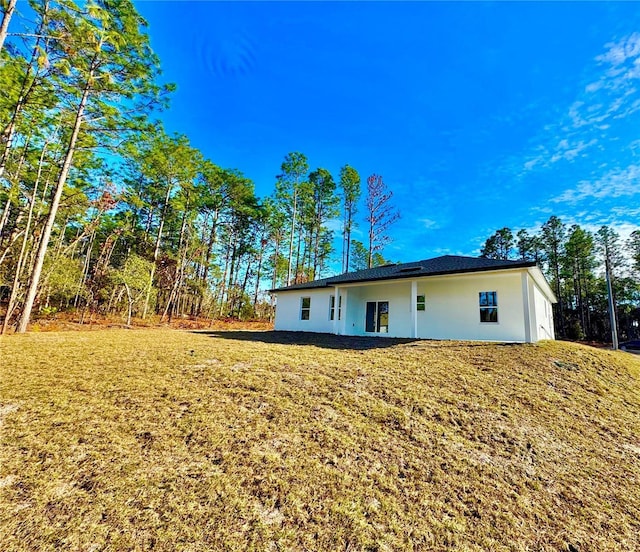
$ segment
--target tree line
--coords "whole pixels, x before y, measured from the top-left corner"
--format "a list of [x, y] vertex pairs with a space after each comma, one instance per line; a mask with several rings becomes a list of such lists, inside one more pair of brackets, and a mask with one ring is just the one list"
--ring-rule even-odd
[[[130, 325], [131, 317], [157, 315], [166, 320], [175, 316], [236, 317], [271, 317], [272, 305], [266, 290], [323, 277], [335, 258], [334, 232], [342, 233], [341, 264], [343, 272], [383, 264], [382, 249], [389, 240], [387, 229], [400, 216], [391, 203], [392, 195], [380, 175], [371, 175], [363, 188], [358, 171], [346, 163], [335, 177], [323, 167], [312, 168], [305, 154], [293, 151], [283, 158], [272, 195], [257, 197], [254, 183], [239, 170], [223, 168], [207, 158], [182, 134], [169, 135], [155, 118], [167, 105], [174, 86], [160, 83], [160, 62], [150, 48], [146, 24], [129, 0], [93, 0], [79, 4], [69, 1], [32, 0], [28, 13], [16, 24], [15, 0], [4, 3], [0, 25], [0, 80], [4, 88], [0, 101], [0, 301], [4, 311], [2, 332], [13, 324], [23, 332], [34, 313], [45, 314], [74, 308], [84, 321], [95, 314], [123, 314]], [[367, 244], [352, 239], [358, 208], [363, 198]]]
[[638, 326], [640, 318], [640, 230], [634, 230], [627, 240], [622, 240], [616, 231], [605, 225], [593, 233], [577, 224], [568, 225], [556, 216], [552, 216], [534, 232], [522, 229], [515, 233], [507, 227], [498, 230], [486, 240], [481, 250], [481, 256], [496, 259], [514, 259], [537, 262], [543, 270], [558, 300], [554, 308], [554, 318], [557, 335], [562, 338], [611, 342], [611, 329], [607, 285], [607, 273], [611, 282], [614, 310], [616, 314], [618, 334], [622, 340], [638, 338], [640, 334]]

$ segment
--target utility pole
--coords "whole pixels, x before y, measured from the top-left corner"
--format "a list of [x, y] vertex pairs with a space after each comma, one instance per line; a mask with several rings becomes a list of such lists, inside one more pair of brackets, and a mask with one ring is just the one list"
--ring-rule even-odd
[[612, 288], [608, 245], [605, 245], [605, 271], [607, 288], [611, 330], [612, 344], [613, 350], [618, 350], [617, 322]]

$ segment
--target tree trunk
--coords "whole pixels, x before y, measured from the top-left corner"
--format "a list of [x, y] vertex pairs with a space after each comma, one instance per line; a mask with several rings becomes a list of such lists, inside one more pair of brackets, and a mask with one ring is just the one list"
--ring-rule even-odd
[[230, 259], [228, 280], [227, 287], [227, 303], [228, 311], [231, 315], [233, 312], [233, 307], [234, 295], [235, 291], [234, 286], [236, 279], [236, 273], [235, 273], [237, 258], [237, 236], [234, 236], [233, 241], [230, 245], [231, 245], [231, 250]]
[[213, 247], [217, 240], [217, 229], [218, 211], [216, 210], [213, 217], [211, 230], [207, 246], [202, 281], [203, 285], [206, 286], [209, 272], [211, 259], [213, 251]]
[[257, 271], [256, 278], [256, 283], [254, 291], [254, 296], [253, 300], [254, 312], [255, 312], [257, 304], [259, 289], [262, 266], [263, 261], [264, 249], [267, 242], [263, 235], [261, 242], [261, 246], [259, 251]]
[[184, 268], [184, 264], [186, 261], [186, 246], [185, 239], [188, 202], [184, 211], [181, 225], [178, 249], [178, 259], [176, 265], [176, 269], [174, 273], [174, 280], [165, 309], [161, 318], [162, 323], [169, 313], [169, 321], [171, 321], [172, 314], [176, 311], [173, 309], [170, 313], [170, 308], [176, 303], [176, 299], [178, 296], [182, 280], [182, 275]]
[[316, 229], [314, 246], [313, 265], [313, 280], [318, 279], [319, 255], [320, 228]]
[[130, 288], [126, 282], [123, 282], [124, 286], [126, 290], [128, 303], [127, 320], [127, 324], [126, 322], [127, 327], [131, 327], [132, 311], [133, 303], [133, 299]]
[[298, 275], [300, 271], [300, 261], [301, 245], [303, 240], [302, 233], [302, 229], [298, 230], [297, 248], [296, 259], [294, 277], [294, 282], [298, 282]]
[[8, 242], [4, 250], [0, 256], [0, 266], [3, 264], [6, 257], [11, 249], [13, 245], [20, 237], [24, 231], [18, 230], [18, 225], [21, 220], [22, 212], [16, 220], [16, 226], [14, 230], [8, 240]]
[[83, 269], [80, 282], [79, 283], [74, 300], [74, 308], [77, 308], [81, 292], [87, 281], [89, 273], [89, 269], [93, 245], [95, 238], [95, 228], [90, 236], [85, 257], [85, 261], [83, 264]]
[[150, 274], [144, 306], [143, 308], [142, 319], [145, 319], [147, 314], [155, 273], [157, 262], [159, 255], [164, 224], [171, 192], [173, 187], [169, 179], [167, 186], [167, 192], [166, 194], [160, 221], [154, 249], [153, 262]]
[[345, 219], [344, 242], [343, 246], [344, 250], [343, 255], [343, 272], [349, 272], [350, 248], [351, 236], [352, 218], [353, 216], [351, 203], [346, 201], [345, 206]]
[[278, 260], [280, 240], [278, 234], [275, 239], [274, 252], [274, 265], [272, 279], [272, 289], [275, 289], [277, 285]]
[[29, 230], [34, 202], [32, 198], [32, 203], [30, 207], [27, 223], [23, 238], [20, 254], [16, 265], [12, 287], [6, 312], [2, 327], [0, 330], [0, 335], [5, 333], [17, 301], [18, 291], [22, 266], [24, 261], [25, 253], [29, 235]]
[[3, 209], [2, 215], [0, 217], [0, 243], [1, 243], [5, 226], [10, 214], [11, 208], [11, 200], [12, 199], [8, 198]]
[[[39, 47], [41, 39], [39, 35], [32, 50], [28, 67], [23, 79], [17, 102], [13, 110], [8, 126], [5, 131], [6, 137], [6, 141], [2, 155], [0, 158], [0, 178], [4, 174], [8, 157], [13, 143], [18, 118], [28, 98], [34, 89], [36, 81], [37, 73], [28, 85], [32, 70], [37, 60], [39, 53]], [[0, 51], [2, 50], [3, 44], [6, 37], [8, 25], [16, 5], [17, 0], [10, 0], [0, 25]], [[38, 30], [38, 34], [42, 33], [44, 27], [45, 15]], [[45, 2], [44, 9], [44, 15], [48, 10], [48, 2]]]
[[226, 284], [227, 272], [229, 267], [230, 249], [230, 245], [226, 249], [225, 259], [225, 263], [220, 285], [218, 300], [219, 298], [219, 316], [222, 316], [224, 311], [224, 298], [226, 289]]
[[243, 282], [238, 298], [237, 302], [237, 306], [238, 310], [237, 313], [237, 317], [240, 318], [241, 310], [241, 301], [244, 296], [246, 292], [246, 288], [248, 284], [250, 273], [252, 263], [252, 259], [250, 256], [247, 261], [247, 265]]
[[[562, 337], [566, 337], [564, 315], [563, 301], [562, 299], [560, 281], [560, 270], [559, 263], [556, 261], [554, 269], [556, 282], [556, 293], [558, 302], [557, 303], [557, 308], [559, 315], [560, 328], [560, 332]], [[557, 252], [556, 254], [556, 260], [557, 258]]]
[[346, 245], [346, 254], [344, 271], [349, 272], [350, 250], [351, 236], [351, 232], [350, 227], [347, 232]]
[[1, 52], [8, 33], [8, 29], [9, 23], [14, 12], [18, 0], [9, 0], [4, 12], [2, 19], [0, 23], [0, 52]]
[[[22, 167], [26, 158], [28, 148], [31, 138], [30, 134], [27, 138], [14, 175], [13, 176], [13, 181], [18, 182]], [[0, 244], [2, 244], [4, 240], [2, 238], [4, 230], [10, 210], [11, 199], [8, 198], [2, 220], [0, 222]], [[22, 213], [19, 213], [16, 220], [12, 234], [16, 235], [19, 220], [20, 220]], [[15, 237], [12, 235], [9, 239], [10, 244], [15, 241]], [[0, 170], [5, 167], [0, 166]], [[0, 177], [2, 176], [2, 172], [0, 172]]]
[[84, 114], [92, 84], [92, 72], [89, 77], [85, 86], [81, 100], [77, 110], [73, 129], [61, 171], [57, 181], [56, 188], [37, 254], [35, 265], [32, 272], [28, 290], [17, 331], [20, 333], [24, 333], [30, 320], [32, 310], [39, 284], [43, 265], [60, 201], [72, 163], [76, 144], [82, 124]]
[[296, 220], [297, 210], [297, 187], [295, 187], [293, 195], [293, 210], [291, 226], [291, 231], [289, 247], [288, 267], [287, 278], [287, 285], [291, 285], [291, 269], [293, 254], [293, 247], [294, 241]]

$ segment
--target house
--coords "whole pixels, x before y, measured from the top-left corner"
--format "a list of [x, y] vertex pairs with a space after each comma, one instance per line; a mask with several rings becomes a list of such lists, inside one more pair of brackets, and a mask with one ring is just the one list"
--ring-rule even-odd
[[341, 335], [518, 342], [536, 342], [542, 339], [554, 339], [552, 304], [558, 302], [537, 263], [447, 255], [422, 261], [382, 266], [272, 290], [276, 297], [275, 330], [282, 330], [332, 333]]

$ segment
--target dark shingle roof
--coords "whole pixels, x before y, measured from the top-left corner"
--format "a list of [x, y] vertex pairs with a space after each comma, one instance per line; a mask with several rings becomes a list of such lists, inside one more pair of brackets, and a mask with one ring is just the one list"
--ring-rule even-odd
[[504, 260], [448, 255], [439, 257], [407, 263], [388, 265], [342, 274], [336, 276], [275, 289], [270, 291], [276, 292], [303, 289], [310, 289], [332, 287], [340, 284], [395, 279], [485, 271], [516, 268], [523, 268], [536, 266], [535, 262]]

